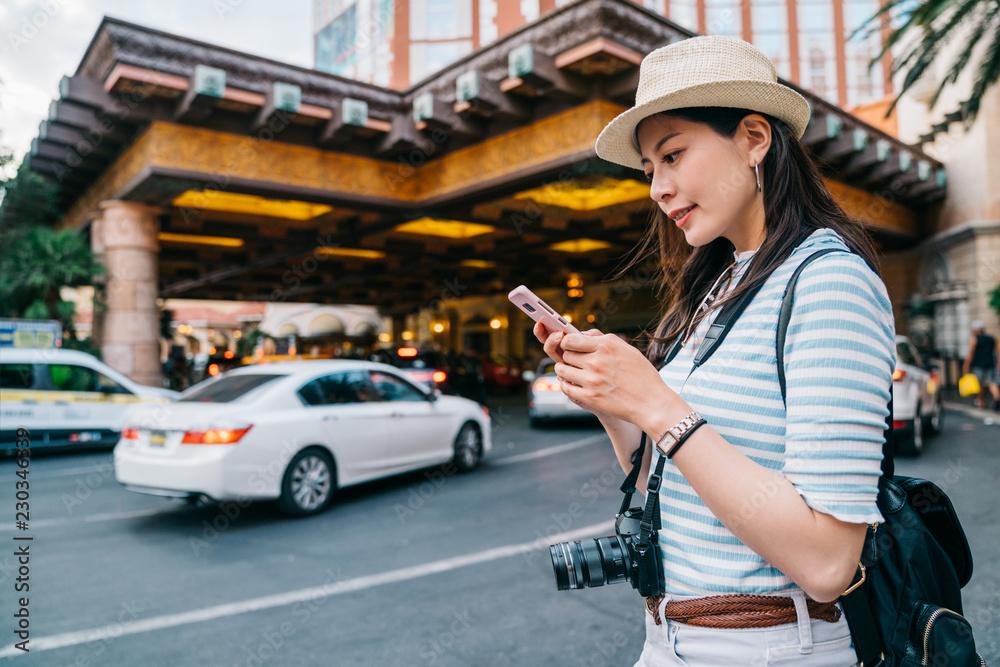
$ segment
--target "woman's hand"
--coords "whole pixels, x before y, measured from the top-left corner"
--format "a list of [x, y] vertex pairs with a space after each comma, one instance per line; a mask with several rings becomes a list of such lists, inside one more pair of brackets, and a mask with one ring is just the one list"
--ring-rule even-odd
[[541, 324], [536, 324], [535, 333], [544, 343], [545, 352], [557, 362], [555, 368], [563, 392], [570, 400], [598, 416], [605, 414], [636, 424], [643, 422], [637, 418], [652, 411], [661, 411], [670, 403], [680, 398], [662, 380], [658, 372], [640, 351], [616, 335], [606, 335], [594, 329], [581, 334], [548, 333]]
[[[563, 361], [562, 351], [560, 343], [564, 334], [558, 331], [549, 331], [542, 322], [537, 322], [533, 328], [533, 332], [536, 337], [543, 345], [543, 349], [548, 356], [558, 363]], [[590, 336], [603, 336], [601, 332], [595, 329], [592, 329], [582, 333], [583, 335]]]

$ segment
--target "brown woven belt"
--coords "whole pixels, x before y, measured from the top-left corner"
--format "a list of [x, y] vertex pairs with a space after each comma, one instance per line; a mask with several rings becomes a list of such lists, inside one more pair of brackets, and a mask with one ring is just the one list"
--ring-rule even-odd
[[[767, 627], [796, 622], [797, 618], [794, 602], [790, 597], [746, 594], [711, 596], [686, 600], [668, 601], [664, 608], [664, 615], [666, 619], [701, 627], [739, 629]], [[806, 599], [807, 609], [811, 618], [832, 622], [838, 621], [841, 613], [836, 601], [824, 603]], [[657, 625], [662, 624], [658, 612], [662, 596], [645, 597], [647, 609]]]

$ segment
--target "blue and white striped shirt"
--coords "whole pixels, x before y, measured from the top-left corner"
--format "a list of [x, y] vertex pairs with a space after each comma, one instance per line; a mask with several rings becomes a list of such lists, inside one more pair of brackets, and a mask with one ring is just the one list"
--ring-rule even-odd
[[[784, 349], [787, 407], [782, 403], [776, 365], [775, 343], [782, 293], [794, 269], [810, 254], [829, 247], [848, 249], [841, 237], [831, 229], [820, 229], [810, 235], [768, 279], [707, 362], [692, 372], [693, 356], [719, 309], [714, 310], [673, 360], [660, 370], [661, 377], [727, 441], [752, 460], [789, 480], [810, 507], [849, 523], [869, 523], [883, 520], [875, 504], [882, 455], [883, 433], [895, 360], [894, 323], [891, 305], [884, 284], [859, 255], [835, 252], [813, 261], [799, 275]], [[669, 459], [665, 464], [660, 496], [662, 527], [659, 540], [663, 548], [668, 592], [677, 595], [707, 595], [725, 593], [767, 593], [797, 588], [791, 580], [737, 539], [712, 513]], [[738, 254], [734, 288], [744, 274], [753, 251]], [[744, 500], [747, 512], [755, 511], [754, 496]], [[758, 506], [769, 490], [762, 488]], [[654, 447], [653, 467], [659, 454]]]

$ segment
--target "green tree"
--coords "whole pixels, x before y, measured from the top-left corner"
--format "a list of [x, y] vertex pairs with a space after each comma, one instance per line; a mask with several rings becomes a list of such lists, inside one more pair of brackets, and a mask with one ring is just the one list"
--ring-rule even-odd
[[989, 293], [990, 299], [990, 305], [997, 315], [998, 318], [1000, 318], [1000, 283]]
[[105, 270], [96, 260], [85, 235], [73, 229], [56, 230], [46, 226], [27, 226], [19, 225], [10, 234], [3, 250], [4, 261], [0, 265], [0, 316], [59, 320], [72, 339], [74, 304], [61, 298], [59, 290], [63, 287], [74, 287], [93, 284], [93, 278]]
[[884, 24], [891, 22], [891, 27], [880, 51], [871, 62], [871, 68], [896, 46], [901, 47], [892, 64], [893, 73], [904, 73], [903, 81], [898, 94], [890, 107], [890, 113], [903, 94], [916, 84], [935, 60], [944, 46], [955, 39], [956, 34], [966, 35], [959, 53], [951, 63], [947, 73], [939, 84], [929, 105], [933, 108], [945, 87], [955, 82], [971, 63], [974, 52], [984, 36], [988, 38], [969, 97], [961, 103], [958, 111], [969, 126], [975, 120], [987, 89], [1000, 78], [1000, 0], [886, 0], [877, 13], [852, 34], [852, 38], [862, 33], [865, 38], [881, 31]]

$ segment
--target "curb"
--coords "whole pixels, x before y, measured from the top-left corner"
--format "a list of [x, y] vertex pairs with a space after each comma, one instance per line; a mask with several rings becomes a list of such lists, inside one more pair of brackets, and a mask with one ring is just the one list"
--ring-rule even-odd
[[945, 409], [950, 411], [959, 412], [971, 417], [983, 420], [990, 420], [995, 423], [1000, 423], [1000, 413], [994, 412], [989, 410], [972, 407], [964, 404], [946, 401], [941, 404]]

